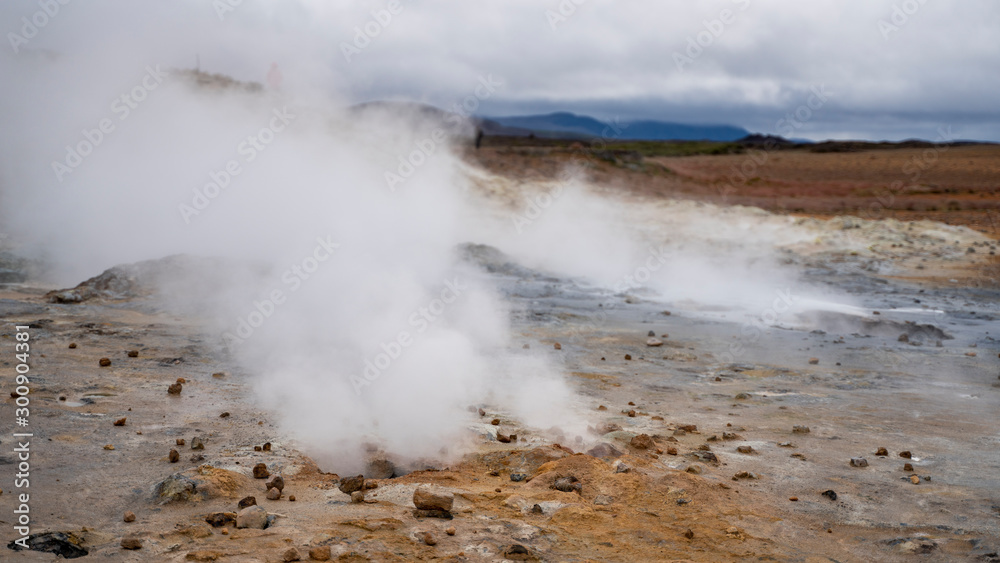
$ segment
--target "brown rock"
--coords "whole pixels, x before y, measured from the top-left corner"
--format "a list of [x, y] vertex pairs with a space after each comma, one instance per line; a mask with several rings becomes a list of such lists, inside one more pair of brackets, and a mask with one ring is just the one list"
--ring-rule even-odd
[[175, 449], [171, 449], [168, 455], [168, 459], [170, 463], [177, 463], [179, 460], [179, 452]]
[[869, 462], [864, 458], [850, 458], [850, 466], [855, 467], [867, 467]]
[[636, 412], [635, 410], [630, 410], [626, 413], [628, 417], [635, 417], [637, 413]]
[[338, 487], [340, 491], [346, 494], [350, 494], [356, 491], [362, 490], [364, 483], [364, 475], [358, 475], [353, 477], [348, 477], [341, 479]]
[[295, 502], [296, 500], [296, 499], [295, 495], [290, 495], [288, 498], [289, 501], [291, 502]]
[[456, 528], [452, 526], [452, 527], [447, 528], [445, 531], [446, 534], [450, 536], [454, 536], [456, 533]]
[[801, 434], [810, 433], [810, 428], [807, 426], [798, 425], [794, 425], [792, 431], [794, 433]]
[[179, 395], [183, 389], [182, 384], [178, 383], [173, 383], [168, 388], [168, 394], [175, 395]]
[[485, 417], [486, 413], [485, 409], [479, 408], [478, 411], [479, 416], [481, 417]]
[[889, 455], [887, 449], [883, 447], [879, 447], [877, 450], [875, 455], [880, 456], [887, 456]]
[[237, 514], [236, 523], [237, 528], [263, 529], [267, 527], [267, 511], [258, 505], [253, 505], [243, 509]]
[[272, 451], [272, 444], [269, 442], [265, 442], [262, 446], [263, 451], [268, 452]]
[[358, 504], [364, 502], [365, 498], [363, 490], [357, 490], [350, 493], [352, 503], [356, 503]]
[[125, 425], [126, 423], [127, 418], [123, 418], [116, 420], [112, 425], [120, 427]]
[[298, 551], [295, 547], [289, 547], [283, 554], [283, 562], [289, 562], [300, 561], [301, 557]]
[[698, 428], [697, 429], [697, 425], [689, 424], [687, 425], [680, 425], [679, 424], [678, 429], [686, 432], [697, 432]]
[[691, 529], [687, 529], [683, 534], [686, 539], [693, 539], [694, 535], [694, 533]]
[[283, 478], [279, 475], [273, 475], [266, 483], [266, 490], [271, 490], [269, 489], [276, 488], [279, 492], [283, 491], [285, 484]]
[[[206, 516], [205, 521], [213, 527], [231, 526], [235, 526], [236, 522], [236, 513], [232, 512], [215, 512]], [[240, 509], [245, 508], [245, 506], [241, 506]]]
[[655, 446], [653, 439], [647, 434], [639, 434], [631, 439], [630, 444], [632, 447], [643, 450], [651, 448]]
[[111, 366], [111, 360], [108, 358], [100, 358], [99, 361], [99, 365], [102, 367], [107, 367]]
[[131, 511], [126, 511], [123, 517], [123, 521], [127, 523], [134, 522], [136, 518], [136, 515]]
[[556, 350], [560, 350], [562, 349], [561, 344], [557, 342], [557, 343], [554, 344], [554, 349]]
[[756, 453], [754, 449], [750, 446], [746, 445], [742, 446], [737, 447], [737, 451], [742, 454], [751, 454]]
[[451, 511], [455, 497], [450, 493], [437, 493], [425, 487], [418, 487], [415, 491], [413, 497], [413, 502], [417, 509], [424, 510], [439, 510], [447, 512]]
[[181, 438], [176, 438], [175, 443], [178, 446], [184, 446], [186, 442], [185, 443], [185, 439]]
[[135, 358], [138, 357], [139, 353], [137, 350], [131, 350], [127, 351], [127, 356], [131, 358]]
[[511, 436], [503, 434], [498, 432], [497, 437], [497, 441], [503, 443], [509, 443], [513, 440], [511, 440]]
[[252, 472], [255, 479], [264, 479], [270, 476], [269, 470], [267, 468], [266, 464], [262, 463], [257, 463], [253, 468]]
[[915, 475], [910, 475], [910, 480], [912, 484], [917, 485], [919, 484], [920, 480], [919, 476]]
[[667, 455], [678, 455], [678, 449], [675, 447], [668, 447], [666, 451]]
[[185, 378], [181, 377], [178, 377], [175, 382], [179, 384], [186, 384], [187, 382]]
[[231, 415], [228, 411], [224, 411], [219, 415], [221, 419], [222, 418], [229, 418]]
[[498, 426], [500, 423], [501, 422], [499, 418], [494, 418], [493, 420], [492, 418], [491, 424], [495, 426]]
[[809, 358], [808, 363], [814, 365], [818, 364], [819, 363], [819, 359], [814, 357], [813, 358]]
[[281, 490], [275, 488], [271, 488], [266, 493], [266, 498], [269, 500], [279, 500], [281, 497]]
[[574, 476], [567, 476], [556, 478], [551, 487], [556, 490], [563, 492], [582, 492], [582, 483]]
[[624, 357], [625, 360], [632, 360], [632, 358], [630, 354], [625, 354]]
[[332, 555], [330, 546], [319, 546], [310, 549], [309, 554], [310, 559], [316, 561], [328, 561], [331, 559]]
[[907, 472], [911, 472], [913, 471], [913, 467], [912, 464], [908, 463], [905, 463], [903, 469], [903, 470]]
[[514, 561], [530, 561], [536, 559], [525, 546], [518, 544], [512, 544], [505, 549], [502, 556], [506, 559]]
[[587, 451], [586, 454], [598, 458], [616, 458], [622, 455], [622, 452], [609, 443], [603, 442]]
[[185, 560], [200, 562], [212, 562], [217, 560], [223, 555], [220, 552], [211, 550], [197, 550], [186, 553]]
[[908, 459], [912, 459], [912, 455], [910, 451], [903, 451], [898, 453], [899, 457]]
[[257, 503], [255, 496], [247, 496], [240, 500], [238, 504], [238, 509], [242, 510], [247, 507], [256, 505]]
[[73, 342], [71, 342], [68, 347], [70, 349], [76, 349], [77, 347], [77, 343]]
[[426, 532], [423, 536], [423, 542], [429, 546], [433, 546], [437, 544], [437, 540], [434, 537], [430, 532]]
[[204, 450], [205, 447], [202, 438], [196, 436], [192, 439], [191, 446], [191, 450]]
[[121, 540], [120, 544], [123, 549], [130, 550], [138, 550], [142, 548], [143, 544], [142, 539], [134, 537], [126, 537]]

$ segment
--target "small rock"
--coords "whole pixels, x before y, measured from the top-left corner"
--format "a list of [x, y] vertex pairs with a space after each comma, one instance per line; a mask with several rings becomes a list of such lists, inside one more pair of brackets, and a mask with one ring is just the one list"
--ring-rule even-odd
[[123, 517], [123, 521], [127, 523], [134, 522], [136, 518], [136, 515], [131, 511], [126, 511]]
[[912, 455], [910, 451], [903, 451], [898, 453], [899, 457], [908, 459], [912, 459]]
[[655, 336], [655, 332], [653, 330], [649, 330], [647, 334], [648, 337], [653, 337]]
[[270, 452], [272, 449], [272, 444], [269, 442], [267, 442], [262, 445], [262, 450], [266, 452]]
[[289, 547], [283, 554], [283, 562], [289, 562], [300, 561], [301, 559], [300, 553], [298, 551], [295, 547]]
[[506, 559], [514, 561], [528, 561], [534, 559], [529, 550], [521, 544], [512, 544], [505, 549], [502, 556]]
[[556, 490], [563, 492], [580, 492], [582, 489], [582, 483], [574, 476], [569, 476], [565, 477], [561, 477], [556, 479], [551, 487]]
[[528, 475], [521, 473], [511, 473], [510, 476], [510, 480], [513, 482], [520, 482], [525, 480], [527, 476]]
[[838, 497], [836, 492], [832, 490], [826, 490], [821, 493], [821, 495], [826, 497], [830, 499], [832, 501], [836, 501]]
[[276, 488], [271, 488], [266, 493], [266, 498], [269, 500], [279, 500], [281, 497], [281, 490]]
[[625, 360], [632, 360], [632, 358], [630, 354], [625, 354], [624, 357]]
[[231, 414], [227, 411], [225, 411], [220, 414], [220, 418], [227, 418], [231, 416]]
[[259, 506], [253, 505], [242, 509], [237, 515], [236, 520], [236, 527], [239, 528], [263, 529], [267, 527], [268, 522], [266, 510]]
[[168, 455], [168, 459], [170, 463], [177, 463], [179, 460], [179, 452], [175, 449], [171, 449]]
[[290, 495], [288, 498], [289, 501], [291, 502], [295, 502], [296, 500], [296, 499], [295, 495]]
[[270, 476], [270, 474], [265, 463], [257, 463], [253, 468], [252, 472], [255, 479], [264, 479]]
[[808, 363], [812, 365], [815, 365], [819, 363], [819, 359], [814, 357], [813, 358], [809, 358]]
[[497, 437], [497, 441], [503, 443], [510, 443], [512, 440], [510, 435], [506, 435], [498, 432]]
[[743, 392], [739, 393], [735, 396], [736, 401], [737, 400], [747, 400], [751, 399], [751, 395], [747, 393]]
[[359, 504], [364, 502], [365, 498], [363, 490], [357, 490], [350, 493], [351, 501], [353, 503]]
[[111, 360], [108, 358], [100, 358], [99, 361], [99, 365], [102, 367], [107, 367], [111, 366]]
[[126, 537], [121, 540], [120, 544], [123, 549], [130, 550], [138, 550], [142, 548], [143, 544], [142, 539], [134, 537]]
[[204, 455], [200, 454], [193, 454], [189, 459], [191, 462], [195, 463], [203, 461], [206, 459]]
[[204, 450], [205, 447], [202, 438], [196, 436], [196, 437], [192, 438], [191, 445], [191, 450]]
[[616, 458], [622, 455], [622, 452], [609, 443], [603, 442], [586, 451], [586, 455], [598, 458]]
[[742, 446], [737, 447], [737, 451], [742, 454], [752, 454], [756, 453], [754, 449], [750, 446], [746, 445]]
[[186, 442], [185, 439], [181, 438], [176, 438], [175, 443], [178, 446], [184, 446]]
[[175, 395], [179, 395], [182, 391], [182, 384], [178, 383], [173, 383], [168, 388], [168, 394]]
[[554, 349], [556, 350], [560, 350], [562, 349], [561, 344], [557, 342], [557, 343], [554, 344]]
[[332, 558], [331, 546], [319, 546], [310, 549], [309, 554], [310, 559], [316, 561], [328, 561]]
[[643, 450], [651, 448], [655, 446], [653, 439], [647, 434], [639, 434], [631, 439], [630, 444], [633, 447], [637, 449], [643, 449]]
[[626, 413], [628, 417], [633, 418], [636, 416], [636, 411], [634, 410], [630, 410]]
[[499, 418], [494, 418], [493, 420], [492, 418], [491, 424], [494, 426], [499, 426], [500, 422], [501, 422]]
[[127, 420], [126, 418], [122, 418], [117, 420], [112, 425], [120, 427], [125, 425]]
[[275, 487], [279, 492], [282, 491], [285, 485], [284, 481], [281, 475], [274, 475], [267, 481], [265, 485], [267, 491]]
[[77, 343], [73, 342], [71, 342], [68, 346], [69, 349], [76, 349], [77, 347]]
[[255, 496], [247, 496], [240, 500], [238, 504], [238, 509], [241, 510], [248, 507], [252, 506], [257, 505], [257, 502]]
[[631, 469], [629, 466], [620, 460], [617, 460], [614, 464], [615, 473], [628, 473]]
[[103, 448], [105, 450], [115, 450], [115, 449], [114, 445], [110, 444], [106, 444], [108, 445], [104, 445]]
[[206, 522], [213, 527], [235, 526], [236, 520], [236, 513], [232, 512], [215, 512], [207, 515], [205, 519]]
[[794, 425], [792, 431], [793, 433], [800, 434], [810, 433], [810, 428], [807, 426], [798, 425]]
[[447, 512], [451, 511], [454, 500], [453, 494], [449, 493], [437, 493], [425, 487], [419, 487], [414, 491], [413, 498], [413, 502], [417, 509], [424, 510], [438, 510]]
[[651, 338], [647, 339], [646, 344], [649, 347], [659, 347], [663, 345], [663, 341], [659, 339], [655, 338]]
[[731, 432], [723, 432], [722, 435], [722, 439], [725, 440], [729, 441], [734, 440], [739, 440], [743, 438], [739, 435], [735, 433]]
[[738, 471], [732, 478], [733, 481], [740, 480], [754, 480], [760, 478], [756, 474], [746, 471]]
[[689, 424], [686, 425], [680, 425], [679, 424], [678, 429], [683, 431], [686, 432], [697, 432], [698, 430], [697, 425]]
[[790, 497], [789, 496], [789, 501], [793, 502], [797, 502], [799, 500], [798, 497], [794, 496]]
[[694, 535], [695, 535], [693, 531], [691, 529], [687, 529], [683, 534], [683, 536], [687, 539], [693, 539]]
[[532, 507], [530, 511], [533, 514], [543, 514], [543, 510], [540, 504], [535, 503]]
[[859, 457], [857, 458], [850, 458], [850, 466], [855, 467], [859, 467], [859, 468], [868, 466], [868, 461], [864, 458]]
[[906, 343], [910, 342], [908, 334], [904, 333], [897, 338], [898, 342]]
[[426, 532], [422, 538], [424, 543], [429, 546], [433, 546], [437, 544], [437, 541], [434, 537], [430, 532]]
[[446, 534], [450, 536], [454, 536], [456, 533], [456, 528], [452, 526], [452, 527], [447, 528], [445, 531]]
[[668, 447], [666, 451], [667, 455], [678, 455], [678, 449], [675, 447]]
[[223, 372], [214, 372], [212, 375], [213, 378], [223, 378], [227, 375]]
[[692, 464], [687, 467], [685, 471], [695, 475], [699, 475], [704, 473], [704, 467], [698, 464]]
[[366, 479], [363, 486], [362, 490], [366, 490], [375, 489], [379, 486], [377, 481], [370, 479]]
[[915, 475], [910, 475], [910, 480], [912, 484], [917, 485], [919, 484], [920, 480], [919, 476]]
[[883, 447], [879, 447], [877, 450], [875, 455], [880, 456], [887, 456], [889, 455], [887, 449]]
[[338, 487], [340, 491], [346, 494], [350, 494], [356, 491], [362, 490], [364, 485], [364, 475], [358, 475], [353, 477], [347, 477], [340, 480]]
[[912, 464], [908, 463], [905, 463], [903, 467], [903, 470], [907, 472], [911, 472], [913, 471], [913, 467]]

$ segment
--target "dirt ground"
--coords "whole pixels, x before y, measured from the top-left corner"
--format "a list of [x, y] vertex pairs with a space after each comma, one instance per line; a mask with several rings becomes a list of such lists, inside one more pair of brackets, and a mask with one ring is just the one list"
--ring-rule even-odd
[[[1000, 438], [995, 424], [1000, 395], [997, 364], [1000, 305], [988, 281], [995, 279], [1000, 147], [949, 147], [914, 180], [903, 168], [923, 151], [907, 149], [825, 154], [774, 152], [750, 177], [728, 190], [727, 172], [750, 155], [658, 157], [625, 164], [585, 157], [581, 170], [609, 197], [637, 202], [635, 220], [649, 224], [697, 213], [795, 231], [787, 258], [822, 282], [854, 288], [865, 312], [850, 315], [807, 309], [788, 326], [771, 327], [749, 345], [739, 311], [580, 288], [572, 279], [505, 274], [496, 281], [517, 311], [512, 346], [543, 349], [564, 370], [591, 429], [586, 436], [558, 435], [525, 426], [500, 404], [472, 404], [467, 424], [480, 443], [459, 463], [388, 478], [371, 478], [363, 503], [338, 490], [341, 476], [323, 472], [253, 399], [253, 374], [220, 357], [198, 321], [156, 308], [154, 296], [53, 304], [45, 286], [30, 281], [0, 285], [2, 368], [11, 371], [17, 323], [32, 327], [32, 533], [62, 532], [91, 559], [115, 561], [279, 561], [321, 559], [323, 547], [338, 561], [1000, 561]], [[514, 191], [539, 189], [533, 183], [558, 177], [575, 153], [559, 149], [488, 146], [468, 156], [491, 183]], [[274, 518], [265, 530], [209, 525], [208, 514], [237, 511], [237, 502], [250, 494]], [[412, 494], [419, 485], [455, 495], [451, 520], [415, 514]], [[286, 482], [281, 498], [269, 501], [251, 469], [260, 462]], [[15, 500], [6, 478], [0, 503], [4, 543], [12, 541]], [[4, 550], [3, 561], [55, 561], [51, 552]], [[897, 179], [908, 187], [881, 202], [877, 217], [861, 214]], [[9, 472], [16, 460], [5, 437], [0, 469]], [[844, 212], [877, 222], [817, 221]], [[571, 476], [580, 490], [556, 490], [556, 480]], [[0, 417], [12, 421], [16, 404], [5, 397]], [[142, 540], [138, 551], [120, 547], [125, 537]], [[193, 483], [179, 494], [162, 483]], [[180, 394], [167, 393], [179, 377], [185, 379]], [[794, 214], [766, 214], [737, 204]], [[474, 259], [489, 272], [491, 257]], [[732, 342], [748, 344], [733, 357]], [[504, 444], [497, 434], [520, 437]], [[712, 203], [696, 209], [688, 199]], [[663, 341], [650, 346], [648, 331]], [[205, 449], [191, 449], [197, 436]]]

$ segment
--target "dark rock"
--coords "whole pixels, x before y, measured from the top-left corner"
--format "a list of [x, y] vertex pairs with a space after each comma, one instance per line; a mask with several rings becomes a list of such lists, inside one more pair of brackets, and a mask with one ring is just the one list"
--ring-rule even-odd
[[908, 463], [905, 463], [903, 469], [903, 470], [907, 472], [911, 472], [913, 471], [913, 467], [912, 464]]
[[630, 354], [625, 354], [624, 359], [629, 361], [633, 359], [632, 358]]
[[111, 366], [111, 360], [108, 358], [100, 358], [99, 361], [99, 365], [102, 367], [107, 367]]
[[685, 455], [702, 462], [709, 463], [718, 463], [719, 461], [717, 457], [713, 452], [707, 451], [695, 451]]
[[450, 511], [438, 510], [415, 509], [413, 512], [414, 517], [419, 518], [437, 518], [449, 520], [454, 519]]
[[126, 424], [127, 418], [120, 418], [122, 419], [117, 419], [112, 425], [120, 427], [125, 425]]
[[143, 544], [142, 540], [140, 538], [132, 537], [126, 537], [121, 540], [120, 545], [123, 549], [130, 550], [138, 550], [142, 548]]
[[140, 353], [136, 350], [131, 350], [127, 351], [127, 356], [130, 358], [137, 358], [139, 354]]
[[543, 510], [540, 504], [534, 504], [532, 507], [530, 512], [533, 514], [543, 514]]
[[282, 558], [285, 563], [299, 561], [302, 559], [298, 550], [294, 547], [289, 547], [283, 554]]
[[832, 501], [836, 501], [838, 497], [836, 492], [832, 490], [826, 490], [821, 493], [821, 495], [826, 497], [830, 499]]
[[602, 442], [586, 452], [587, 455], [598, 458], [616, 458], [621, 456], [622, 452], [618, 450], [612, 445], [606, 442]]
[[255, 496], [247, 496], [240, 500], [238, 504], [238, 509], [241, 510], [247, 507], [257, 505], [257, 502]]
[[798, 425], [794, 425], [792, 431], [793, 433], [800, 434], [810, 433], [811, 432], [809, 427], [807, 426]]
[[284, 481], [281, 475], [273, 475], [266, 483], [266, 490], [269, 490], [275, 487], [279, 492], [282, 491], [285, 485]]
[[555, 480], [551, 488], [563, 492], [578, 492], [582, 491], [582, 483], [574, 476], [567, 476], [565, 477], [560, 477]]
[[179, 395], [182, 391], [183, 386], [179, 383], [174, 383], [169, 386], [167, 390], [168, 394], [175, 395]]
[[525, 546], [518, 544], [513, 544], [504, 549], [503, 556], [506, 559], [514, 561], [530, 561], [537, 560]]
[[123, 521], [127, 523], [134, 522], [136, 518], [136, 515], [131, 511], [126, 511], [123, 516]]
[[[29, 550], [52, 553], [67, 559], [78, 558], [88, 555], [88, 550], [83, 547], [83, 539], [72, 532], [45, 532], [30, 535], [25, 542]], [[19, 551], [25, 549], [20, 544], [12, 541], [7, 545], [10, 550]]]
[[192, 439], [191, 444], [191, 450], [204, 450], [204, 443], [202, 438], [196, 436]]
[[898, 453], [899, 457], [907, 459], [912, 459], [912, 455], [910, 451], [903, 451]]
[[270, 452], [272, 449], [272, 444], [269, 442], [267, 442], [262, 445], [262, 450], [266, 452]]
[[[234, 526], [236, 525], [236, 512], [215, 512], [206, 516], [205, 521], [213, 527]], [[253, 503], [246, 506], [251, 506], [256, 503], [255, 499]], [[240, 509], [245, 508], [245, 506], [241, 506]]]
[[520, 482], [524, 481], [527, 477], [527, 475], [522, 473], [511, 473], [510, 476], [510, 480], [513, 482]]
[[737, 452], [743, 454], [753, 454], [757, 452], [752, 448], [753, 447], [746, 445], [742, 445], [744, 446], [738, 446], [737, 448]]
[[887, 449], [883, 447], [879, 447], [876, 452], [875, 456], [887, 456], [889, 455]]
[[859, 467], [859, 468], [868, 466], [868, 461], [864, 458], [859, 458], [850, 458], [850, 465], [853, 467]]
[[639, 434], [631, 439], [630, 444], [633, 447], [637, 449], [643, 449], [643, 450], [651, 448], [655, 446], [653, 439], [647, 434]]
[[264, 479], [270, 476], [270, 473], [265, 463], [257, 463], [253, 468], [252, 472], [255, 479]]
[[178, 473], [169, 476], [157, 485], [154, 492], [155, 496], [159, 498], [162, 503], [188, 500], [195, 495], [197, 488], [195, 481], [188, 477]]
[[351, 493], [350, 492], [351, 502], [357, 504], [364, 503], [365, 497], [363, 490], [358, 490]]
[[177, 463], [179, 460], [179, 452], [175, 449], [171, 449], [168, 455], [168, 459], [170, 463]]
[[341, 479], [338, 487], [340, 491], [346, 494], [350, 494], [356, 491], [362, 490], [364, 485], [364, 475], [358, 475], [353, 477], [346, 477]]
[[437, 544], [437, 540], [434, 537], [429, 531], [423, 534], [422, 540], [425, 544], [429, 546], [433, 546]]

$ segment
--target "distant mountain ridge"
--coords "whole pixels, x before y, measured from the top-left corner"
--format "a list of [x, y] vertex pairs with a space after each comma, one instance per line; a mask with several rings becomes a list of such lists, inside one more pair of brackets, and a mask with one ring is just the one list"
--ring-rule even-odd
[[554, 134], [561, 133], [567, 136], [592, 138], [594, 137], [619, 140], [691, 140], [734, 141], [748, 136], [750, 132], [744, 128], [725, 124], [685, 124], [652, 120], [640, 120], [610, 124], [585, 115], [579, 115], [567, 112], [557, 112], [548, 114], [498, 117], [487, 117], [481, 118], [504, 126], [532, 132], [539, 136], [550, 137]]

